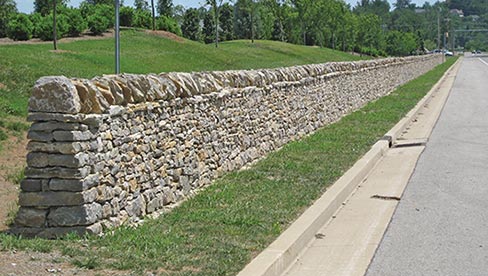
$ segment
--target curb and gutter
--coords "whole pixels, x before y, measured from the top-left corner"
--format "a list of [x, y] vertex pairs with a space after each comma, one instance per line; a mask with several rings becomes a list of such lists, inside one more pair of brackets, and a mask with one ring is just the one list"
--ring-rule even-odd
[[263, 251], [244, 268], [237, 276], [275, 276], [282, 275], [286, 270], [295, 260], [322, 226], [331, 219], [358, 186], [390, 148], [394, 145], [398, 138], [405, 130], [411, 122], [415, 119], [421, 108], [428, 104], [441, 85], [446, 79], [449, 74], [461, 60], [460, 59], [448, 69], [441, 78], [424, 97], [418, 102], [416, 106], [376, 143], [372, 147], [364, 156], [360, 159], [338, 180], [310, 207], [286, 230], [267, 248]]

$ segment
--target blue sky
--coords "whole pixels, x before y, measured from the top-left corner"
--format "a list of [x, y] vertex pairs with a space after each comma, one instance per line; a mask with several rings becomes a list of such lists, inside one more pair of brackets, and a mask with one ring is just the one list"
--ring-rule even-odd
[[[16, 0], [19, 11], [26, 13], [32, 12], [33, 8], [33, 0]], [[202, 6], [200, 5], [206, 1], [202, 0], [173, 0], [173, 2], [176, 6], [180, 4], [186, 7], [197, 7]], [[426, 2], [434, 3], [435, 1], [431, 0], [425, 1], [427, 0], [413, 0], [412, 2], [418, 5], [422, 5]], [[82, 0], [70, 0], [68, 5], [77, 7]], [[135, 0], [124, 0], [124, 5], [132, 5]], [[354, 6], [359, 0], [346, 0], [346, 2], [351, 4]], [[390, 3], [396, 2], [393, 0], [389, 0]], [[157, 2], [157, 0], [154, 1]]]

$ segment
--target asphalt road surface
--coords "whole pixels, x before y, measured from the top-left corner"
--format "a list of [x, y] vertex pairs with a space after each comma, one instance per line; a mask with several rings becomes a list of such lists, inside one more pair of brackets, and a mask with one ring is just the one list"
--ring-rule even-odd
[[403, 275], [448, 276], [488, 276], [488, 56], [468, 55], [464, 59], [448, 100], [436, 126], [412, 176], [389, 226], [366, 274], [368, 276], [384, 275], [389, 276]]

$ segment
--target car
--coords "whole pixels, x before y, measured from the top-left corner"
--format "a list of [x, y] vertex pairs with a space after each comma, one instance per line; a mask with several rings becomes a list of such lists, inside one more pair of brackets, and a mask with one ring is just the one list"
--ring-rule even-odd
[[480, 50], [476, 50], [476, 54], [481, 54], [481, 51]]
[[454, 55], [453, 52], [445, 50], [447, 51], [444, 52], [445, 56], [453, 56]]

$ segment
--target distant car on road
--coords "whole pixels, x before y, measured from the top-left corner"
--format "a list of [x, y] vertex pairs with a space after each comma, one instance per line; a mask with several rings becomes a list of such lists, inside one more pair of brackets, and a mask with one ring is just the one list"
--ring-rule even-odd
[[479, 50], [474, 50], [473, 49], [472, 54], [481, 54], [481, 51]]
[[444, 52], [445, 56], [453, 56], [454, 55], [453, 52], [445, 50], [447, 51]]

